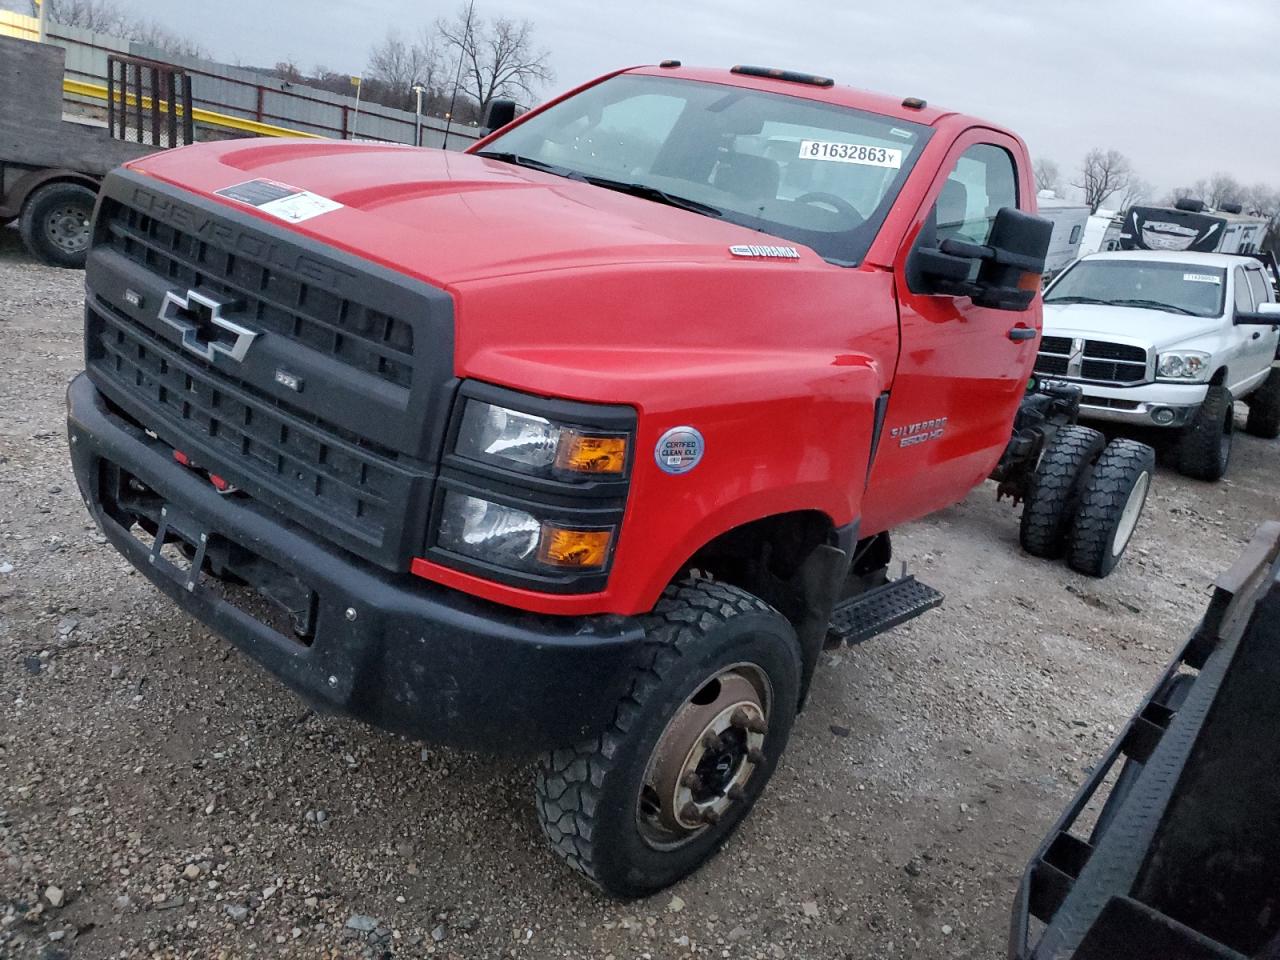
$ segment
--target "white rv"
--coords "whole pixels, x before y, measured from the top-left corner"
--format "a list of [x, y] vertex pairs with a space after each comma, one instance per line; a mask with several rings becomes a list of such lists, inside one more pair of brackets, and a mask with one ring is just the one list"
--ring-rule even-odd
[[1267, 219], [1243, 214], [1240, 204], [1223, 204], [1219, 210], [1209, 210], [1202, 201], [1187, 198], [1177, 201], [1173, 208], [1145, 206], [1132, 206], [1125, 212], [1115, 237], [1116, 247], [1106, 249], [1247, 254], [1259, 251], [1266, 235]]
[[1053, 226], [1044, 275], [1046, 280], [1051, 279], [1073, 262], [1080, 254], [1080, 248], [1090, 216], [1090, 208], [1084, 204], [1059, 198], [1050, 190], [1041, 190], [1037, 198], [1039, 216], [1051, 221]]

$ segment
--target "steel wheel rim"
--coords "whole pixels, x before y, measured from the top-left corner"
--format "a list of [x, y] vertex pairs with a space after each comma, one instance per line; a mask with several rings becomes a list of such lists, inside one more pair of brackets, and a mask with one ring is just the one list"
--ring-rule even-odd
[[90, 239], [90, 219], [84, 209], [76, 205], [68, 204], [56, 208], [48, 213], [45, 218], [45, 233], [51, 243], [66, 253], [78, 253], [87, 247]]
[[746, 798], [745, 786], [764, 761], [763, 749], [772, 702], [772, 689], [762, 669], [752, 664], [741, 663], [720, 669], [699, 686], [670, 717], [651, 753], [636, 804], [636, 820], [641, 837], [649, 847], [663, 851], [677, 848], [704, 834]]
[[1150, 481], [1150, 472], [1144, 471], [1135, 483], [1123, 508], [1112, 547], [1112, 555], [1117, 557], [1124, 551], [1136, 528], [1148, 492]]

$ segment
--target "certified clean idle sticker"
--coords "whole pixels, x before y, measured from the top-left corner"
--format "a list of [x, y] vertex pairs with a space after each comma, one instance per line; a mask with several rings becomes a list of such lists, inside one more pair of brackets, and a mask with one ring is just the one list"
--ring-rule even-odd
[[882, 167], [895, 169], [901, 167], [903, 151], [899, 148], [885, 147], [863, 144], [834, 142], [813, 140], [802, 140], [800, 144], [799, 159], [822, 160]]
[[339, 202], [286, 184], [264, 179], [256, 179], [215, 191], [217, 195], [256, 207], [263, 212], [289, 222], [300, 222], [343, 207]]
[[669, 474], [683, 474], [693, 469], [701, 461], [705, 447], [704, 439], [698, 430], [690, 426], [679, 426], [666, 431], [657, 442], [655, 449], [655, 460], [660, 469]]

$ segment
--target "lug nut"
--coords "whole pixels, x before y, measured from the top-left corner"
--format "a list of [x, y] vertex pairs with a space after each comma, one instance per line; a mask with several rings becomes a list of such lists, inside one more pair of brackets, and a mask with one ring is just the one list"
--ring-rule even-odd
[[746, 757], [748, 761], [756, 767], [760, 767], [766, 765], [766, 758], [763, 752], [757, 748], [752, 748], [747, 751]]
[[710, 825], [716, 825], [720, 820], [722, 815], [713, 808], [709, 807], [701, 811], [701, 817], [704, 822]]
[[682, 786], [692, 791], [697, 792], [703, 790], [703, 783], [697, 773], [693, 771], [688, 771], [682, 777], [680, 782]]
[[731, 800], [738, 802], [745, 802], [747, 799], [747, 794], [740, 784], [732, 784], [726, 792], [726, 796]]
[[681, 810], [679, 815], [681, 820], [688, 822], [700, 822], [703, 818], [702, 811], [693, 803], [691, 802], [686, 804]]
[[723, 748], [723, 743], [719, 735], [708, 731], [702, 738], [702, 745], [704, 749], [709, 752], [717, 751]]
[[744, 709], [738, 709], [732, 714], [730, 722], [736, 728], [745, 730], [751, 733], [762, 735], [767, 734], [767, 726], [761, 718], [750, 713]]

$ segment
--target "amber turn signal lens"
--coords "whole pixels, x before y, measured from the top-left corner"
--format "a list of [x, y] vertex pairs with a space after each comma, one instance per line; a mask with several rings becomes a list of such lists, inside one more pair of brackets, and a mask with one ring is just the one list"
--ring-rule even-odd
[[588, 531], [557, 528], [544, 524], [539, 549], [539, 559], [541, 563], [551, 566], [580, 569], [605, 567], [613, 530], [598, 530]]
[[625, 467], [627, 440], [626, 436], [588, 436], [574, 433], [563, 437], [560, 443], [557, 458], [557, 467], [562, 470], [594, 474], [621, 474]]

